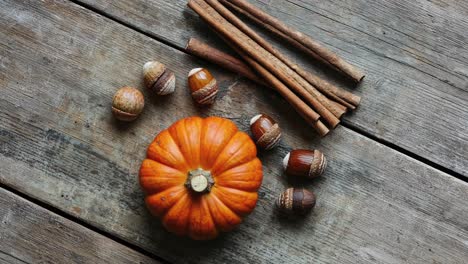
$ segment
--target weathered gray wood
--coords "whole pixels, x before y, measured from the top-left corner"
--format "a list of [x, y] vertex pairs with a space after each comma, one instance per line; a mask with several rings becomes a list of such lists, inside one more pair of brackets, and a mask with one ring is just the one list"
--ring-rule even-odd
[[[368, 75], [365, 80], [355, 91], [363, 97], [362, 104], [354, 115], [345, 117], [345, 124], [359, 129], [463, 175], [468, 176], [468, 101], [468, 51], [465, 46], [468, 41], [468, 9], [465, 2], [452, 0], [432, 1], [407, 1], [381, 0], [375, 1], [358, 0], [346, 1], [338, 0], [316, 1], [251, 0], [263, 9], [326, 45], [350, 62], [363, 69]], [[115, 1], [97, 0], [79, 0], [101, 11], [181, 48], [192, 35], [224, 48], [209, 29], [186, 6], [186, 0], [171, 1], [157, 0]], [[311, 64], [309, 59], [298, 53], [283, 49], [301, 64], [330, 80], [342, 86], [334, 73], [325, 73]]]
[[0, 188], [0, 263], [160, 263], [133, 250], [64, 218], [30, 202], [12, 193]]
[[[191, 68], [205, 64], [92, 12], [65, 1], [25, 1], [7, 0], [0, 3], [0, 83], [2, 90], [0, 101], [0, 182], [71, 214], [101, 229], [173, 262], [184, 263], [400, 263], [464, 263], [468, 257], [468, 184], [436, 170], [342, 127], [320, 141], [283, 100], [271, 92], [252, 88], [252, 84], [236, 81], [231, 74], [212, 69], [220, 84], [220, 96], [212, 109], [198, 110], [193, 105], [186, 87], [186, 75]], [[271, 152], [260, 153], [265, 175], [257, 208], [236, 231], [209, 242], [196, 242], [176, 237], [164, 231], [158, 221], [151, 217], [144, 206], [142, 193], [138, 185], [137, 172], [147, 146], [156, 133], [178, 119], [190, 115], [217, 115], [233, 119], [243, 130], [248, 128], [248, 119], [259, 112], [269, 113], [282, 125], [284, 137], [280, 146]], [[329, 167], [321, 179], [305, 185], [318, 195], [318, 203], [314, 212], [303, 220], [289, 220], [279, 217], [273, 208], [275, 197], [291, 183], [281, 174], [281, 159], [290, 148], [322, 148], [329, 160]], [[159, 59], [177, 73], [177, 89], [175, 95], [156, 99], [145, 92], [147, 103], [141, 118], [128, 125], [115, 122], [110, 113], [111, 97], [118, 87], [125, 85], [142, 86], [142, 64], [150, 59]]]

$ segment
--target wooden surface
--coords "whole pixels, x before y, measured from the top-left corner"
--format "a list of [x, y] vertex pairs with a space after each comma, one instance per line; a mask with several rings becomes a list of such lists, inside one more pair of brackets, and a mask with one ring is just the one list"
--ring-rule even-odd
[[0, 247], [0, 263], [141, 263], [161, 263], [134, 251], [101, 235], [83, 227], [78, 224], [63, 218], [49, 211], [23, 199], [14, 194], [0, 188], [0, 219], [1, 223], [0, 236], [1, 240]]
[[[295, 1], [273, 0], [251, 0], [254, 4], [321, 42], [347, 60], [364, 70], [367, 75], [364, 81], [355, 91], [363, 97], [362, 103], [356, 113], [345, 118], [345, 125], [394, 145], [464, 176], [468, 176], [468, 51], [466, 48], [468, 25], [468, 8], [463, 1], [446, 0], [430, 1], [423, 0], [409, 1], [381, 0], [377, 1], [357, 0]], [[185, 6], [187, 1], [143, 0], [128, 1], [78, 0], [104, 13], [168, 43], [182, 49], [192, 35], [226, 49], [195, 13]], [[338, 81], [336, 74], [322, 72], [307, 58], [296, 52], [287, 52], [297, 62], [331, 80]], [[344, 87], [350, 87], [339, 82]]]
[[[356, 31], [352, 28], [340, 29], [338, 21], [351, 14], [331, 5], [333, 23], [328, 22], [328, 28], [295, 23], [295, 17], [310, 12], [295, 5], [272, 0], [266, 11], [282, 16], [298, 28], [314, 30], [317, 36], [336, 49], [353, 51], [341, 54], [371, 74], [357, 92], [364, 96], [363, 106], [346, 121], [351, 129], [341, 126], [325, 139], [318, 139], [313, 132], [278, 95], [187, 55], [115, 21], [65, 0], [27, 1], [5, 0], [0, 3], [0, 120], [0, 183], [79, 219], [113, 237], [117, 237], [166, 260], [176, 263], [464, 263], [468, 257], [468, 183], [358, 133], [361, 129], [374, 137], [381, 138], [462, 174], [466, 165], [466, 89], [460, 79], [448, 84], [411, 67], [412, 58], [397, 51], [400, 44], [389, 45], [360, 35], [372, 30], [367, 28]], [[216, 115], [232, 119], [243, 130], [248, 130], [248, 120], [260, 111], [270, 114], [281, 123], [284, 137], [279, 147], [272, 151], [260, 154], [265, 175], [257, 208], [237, 230], [210, 242], [195, 242], [170, 235], [146, 210], [137, 179], [138, 168], [148, 145], [158, 132], [180, 118], [192, 115]], [[95, 1], [94, 7], [103, 9], [114, 17], [150, 31], [167, 33], [166, 42], [172, 36], [211, 35], [192, 13], [186, 10], [182, 1], [168, 3], [128, 1], [119, 10], [117, 1], [107, 5]], [[175, 71], [177, 78], [176, 94], [157, 99], [144, 91], [147, 101], [143, 115], [135, 122], [127, 125], [116, 122], [110, 114], [111, 97], [118, 87], [126, 85], [142, 87], [142, 64], [155, 58]], [[281, 172], [281, 159], [291, 148], [320, 148], [327, 155], [329, 166], [323, 177], [311, 183], [290, 182]], [[275, 197], [288, 186], [303, 184], [317, 194], [318, 202], [315, 211], [304, 220], [292, 220], [279, 217], [273, 207]], [[218, 79], [221, 91], [216, 104], [210, 109], [200, 110], [193, 105], [186, 86], [186, 73], [196, 66], [207, 66]], [[97, 259], [117, 245], [102, 238], [103, 249], [87, 256]], [[460, 2], [460, 8], [441, 7], [453, 11], [454, 31], [466, 7]], [[3, 221], [0, 225], [1, 232], [22, 233]], [[399, 54], [406, 64], [387, 58], [385, 52]], [[343, 40], [342, 34], [356, 34], [353, 44]], [[61, 234], [77, 232], [82, 228], [70, 222], [70, 229]], [[38, 208], [38, 218], [47, 218], [47, 210]], [[371, 52], [373, 45], [383, 45], [381, 53]], [[101, 236], [85, 229], [90, 240]], [[313, 22], [328, 18], [323, 15], [313, 15]], [[22, 215], [20, 208], [12, 207], [14, 215]], [[459, 71], [467, 70], [460, 59]], [[460, 50], [456, 58], [463, 58], [465, 51]], [[133, 19], [142, 15], [136, 8], [148, 13], [143, 17]], [[450, 55], [440, 53], [448, 61]], [[454, 166], [447, 166], [451, 158]], [[22, 250], [14, 245], [11, 250]], [[341, 32], [337, 36], [331, 29]]]

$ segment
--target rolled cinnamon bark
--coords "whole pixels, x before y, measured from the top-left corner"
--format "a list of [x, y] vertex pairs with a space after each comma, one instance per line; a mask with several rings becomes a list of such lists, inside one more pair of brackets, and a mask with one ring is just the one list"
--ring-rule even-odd
[[267, 24], [275, 28], [283, 33], [299, 42], [306, 47], [338, 69], [357, 83], [361, 81], [366, 76], [354, 66], [345, 61], [331, 51], [312, 39], [308, 36], [286, 25], [286, 24], [256, 7], [245, 0], [230, 0], [228, 1], [250, 14], [262, 22]]
[[322, 79], [315, 75], [300, 68], [299, 67], [296, 71], [305, 79], [310, 83], [316, 87], [320, 91], [333, 100], [344, 105], [350, 109], [354, 110], [360, 103], [361, 97], [338, 87]]
[[336, 127], [339, 123], [339, 119], [324, 106], [313, 96], [302, 87], [311, 85], [301, 77], [294, 71], [277, 58], [267, 51], [246, 35], [227, 21], [215, 10], [203, 0], [190, 0], [188, 6], [194, 10], [205, 21], [230, 42], [234, 44], [247, 54], [249, 57], [253, 58], [292, 89], [302, 96], [322, 117], [332, 128]]

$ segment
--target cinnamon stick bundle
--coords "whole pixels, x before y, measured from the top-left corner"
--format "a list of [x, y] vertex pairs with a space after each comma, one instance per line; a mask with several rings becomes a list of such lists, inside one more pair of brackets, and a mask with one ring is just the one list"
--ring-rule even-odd
[[[305, 70], [285, 56], [268, 42], [249, 27], [234, 15], [233, 14], [222, 9], [219, 5], [218, 1], [206, 0], [209, 4], [219, 12], [233, 24], [267, 50], [295, 71], [326, 96], [332, 99], [350, 109], [354, 109], [359, 105], [360, 97], [339, 88], [333, 85], [313, 74]], [[223, 3], [236, 9], [239, 9], [238, 7], [225, 0], [219, 0]], [[299, 42], [299, 46], [303, 46]], [[279, 34], [283, 34], [280, 31]], [[296, 41], [293, 38], [292, 41]], [[273, 30], [277, 30], [273, 28]]]
[[[301, 96], [305, 100], [320, 114], [330, 127], [334, 128], [340, 123], [339, 119], [323, 104], [327, 104], [328, 99], [324, 100], [319, 92], [293, 70], [254, 41], [244, 33], [230, 23], [208, 4], [202, 0], [190, 0], [188, 4], [198, 15], [226, 39], [259, 63]], [[332, 103], [327, 105], [336, 112], [339, 111]]]
[[[327, 62], [332, 65], [341, 72], [349, 77], [358, 84], [365, 76], [362, 72], [352, 65], [342, 59], [334, 53], [323, 46], [306, 35], [286, 25], [286, 24], [272, 16], [264, 12], [255, 6], [249, 3], [245, 0], [228, 0], [231, 4], [236, 6], [257, 19], [252, 21], [259, 23], [260, 26], [268, 25], [283, 33], [280, 37], [285, 35], [297, 41]], [[227, 3], [227, 0], [223, 1]]]
[[346, 112], [346, 107], [341, 107], [336, 105], [332, 106], [333, 104], [321, 94], [316, 92], [315, 88], [329, 97], [333, 98], [336, 101], [352, 109], [356, 108], [349, 104], [331, 92], [329, 86], [333, 86], [332, 85], [324, 81], [315, 75], [302, 69], [301, 67], [282, 54], [280, 51], [275, 48], [267, 41], [234, 15], [216, 0], [204, 0], [209, 4], [225, 18], [240, 30], [251, 38], [261, 46], [292, 69], [296, 71], [299, 75], [308, 81], [315, 89], [306, 88], [310, 92], [320, 99], [322, 104], [328, 108], [329, 108], [332, 113], [339, 118]]

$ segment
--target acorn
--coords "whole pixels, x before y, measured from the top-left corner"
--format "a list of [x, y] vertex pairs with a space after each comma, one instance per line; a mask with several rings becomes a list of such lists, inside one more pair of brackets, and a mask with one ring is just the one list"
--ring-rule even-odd
[[283, 166], [284, 170], [288, 175], [292, 176], [296, 176], [308, 178], [314, 178], [320, 176], [324, 171], [327, 165], [327, 161], [324, 155], [321, 151], [317, 150], [310, 150], [296, 149], [298, 150], [293, 150], [286, 155], [283, 160]]
[[113, 98], [112, 107], [112, 112], [115, 118], [122, 121], [133, 121], [139, 116], [142, 111], [144, 107], [144, 99], [143, 95], [139, 90], [132, 87], [126, 86], [119, 89], [115, 94]]
[[209, 105], [213, 104], [215, 99], [218, 92], [218, 85], [216, 80], [209, 71], [203, 68], [195, 68], [190, 71], [188, 75], [188, 82], [192, 97], [195, 102], [200, 105]]
[[258, 147], [267, 150], [271, 149], [278, 144], [281, 138], [281, 131], [278, 124], [272, 118], [264, 114], [260, 114], [253, 117], [250, 121], [250, 127], [253, 138], [255, 142]]
[[167, 69], [165, 65], [159, 62], [155, 61], [150, 61], [145, 63], [143, 67], [144, 79], [145, 84], [148, 89], [154, 92], [158, 95], [165, 95], [173, 93], [175, 90], [175, 83], [176, 79], [174, 73]]
[[303, 188], [288, 188], [287, 190], [280, 194], [276, 202], [278, 209], [282, 212], [286, 214], [292, 215], [294, 214], [299, 215], [303, 215], [307, 213], [314, 207], [316, 203], [316, 199], [315, 195], [311, 192]]

